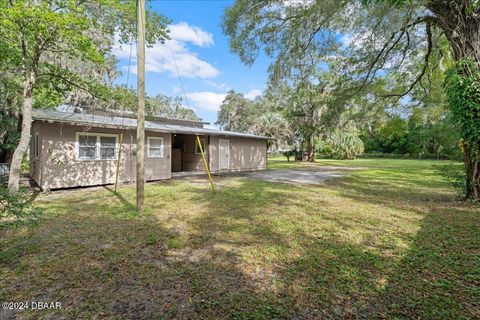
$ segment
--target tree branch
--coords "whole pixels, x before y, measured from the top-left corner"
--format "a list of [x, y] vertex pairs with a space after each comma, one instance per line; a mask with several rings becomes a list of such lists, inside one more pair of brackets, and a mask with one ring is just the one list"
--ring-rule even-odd
[[108, 102], [108, 100], [103, 97], [97, 95], [93, 93], [92, 92], [89, 88], [83, 86], [67, 78], [57, 74], [53, 73], [43, 73], [39, 75], [38, 76], [38, 77], [45, 76], [49, 76], [54, 77], [61, 80], [62, 81], [75, 87], [84, 91], [88, 93], [93, 97], [103, 101]]
[[419, 83], [425, 74], [429, 67], [429, 59], [432, 51], [433, 45], [432, 36], [431, 25], [430, 21], [426, 23], [427, 45], [427, 49], [426, 53], [424, 57], [424, 64], [422, 68], [420, 73], [418, 74], [416, 78], [410, 85], [407, 90], [402, 93], [396, 94], [388, 94], [384, 96], [386, 97], [398, 97], [397, 101], [411, 92], [417, 83]]

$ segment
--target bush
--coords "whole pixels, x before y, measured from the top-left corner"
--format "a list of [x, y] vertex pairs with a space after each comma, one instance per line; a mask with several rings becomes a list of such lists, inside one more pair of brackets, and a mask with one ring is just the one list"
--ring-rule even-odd
[[0, 229], [10, 225], [29, 224], [35, 224], [38, 218], [41, 213], [41, 209], [33, 205], [31, 200], [31, 196], [24, 191], [19, 191], [15, 193], [10, 192], [7, 188], [0, 187]]
[[295, 157], [296, 153], [294, 150], [292, 150], [282, 151], [283, 157], [284, 155], [287, 159], [287, 161], [290, 161], [290, 157]]
[[28, 174], [29, 172], [29, 168], [30, 164], [29, 160], [25, 157], [22, 159], [21, 166], [21, 170], [22, 174]]
[[332, 153], [334, 157], [341, 159], [354, 159], [359, 156], [363, 154], [364, 150], [364, 145], [362, 140], [355, 133], [349, 132], [344, 132], [336, 129], [331, 139], [331, 143]]

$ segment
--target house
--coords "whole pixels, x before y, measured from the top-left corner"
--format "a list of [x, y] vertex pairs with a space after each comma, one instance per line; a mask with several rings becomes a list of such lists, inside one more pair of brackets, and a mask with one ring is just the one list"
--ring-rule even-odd
[[[136, 175], [136, 121], [131, 114], [107, 114], [98, 110], [87, 113], [52, 111], [54, 110], [35, 110], [33, 114], [30, 177], [44, 190], [85, 186], [103, 185], [115, 183], [117, 163], [119, 159], [119, 182], [134, 182]], [[170, 179], [178, 172], [207, 172], [205, 167], [196, 137], [199, 136], [210, 170], [214, 173], [267, 169], [267, 142], [268, 138], [254, 135], [206, 128], [204, 122], [155, 117], [145, 120], [145, 181]], [[124, 140], [120, 145], [121, 134]]]

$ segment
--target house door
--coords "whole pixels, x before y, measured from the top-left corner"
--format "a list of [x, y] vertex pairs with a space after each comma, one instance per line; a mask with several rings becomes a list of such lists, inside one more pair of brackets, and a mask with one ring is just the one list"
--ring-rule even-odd
[[225, 139], [219, 139], [219, 170], [222, 170], [229, 169], [229, 140]]

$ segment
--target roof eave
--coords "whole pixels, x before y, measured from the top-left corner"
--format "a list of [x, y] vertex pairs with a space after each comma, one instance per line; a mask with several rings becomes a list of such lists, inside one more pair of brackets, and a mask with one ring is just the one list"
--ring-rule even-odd
[[[203, 135], [222, 136], [226, 136], [244, 138], [248, 138], [264, 140], [275, 140], [275, 139], [267, 137], [252, 135], [247, 135], [239, 133], [234, 133], [221, 131], [215, 132], [204, 132], [192, 130], [167, 129], [163, 129], [145, 128], [145, 131], [165, 133], [170, 133]], [[68, 121], [56, 119], [52, 119], [44, 118], [36, 116], [32, 119], [35, 121], [41, 121], [49, 123], [63, 123], [71, 125], [80, 126], [87, 126], [104, 128], [109, 129], [116, 129], [131, 130], [137, 127], [134, 126], [122, 125], [114, 125], [94, 123], [85, 121]], [[193, 126], [192, 129], [196, 129]]]

